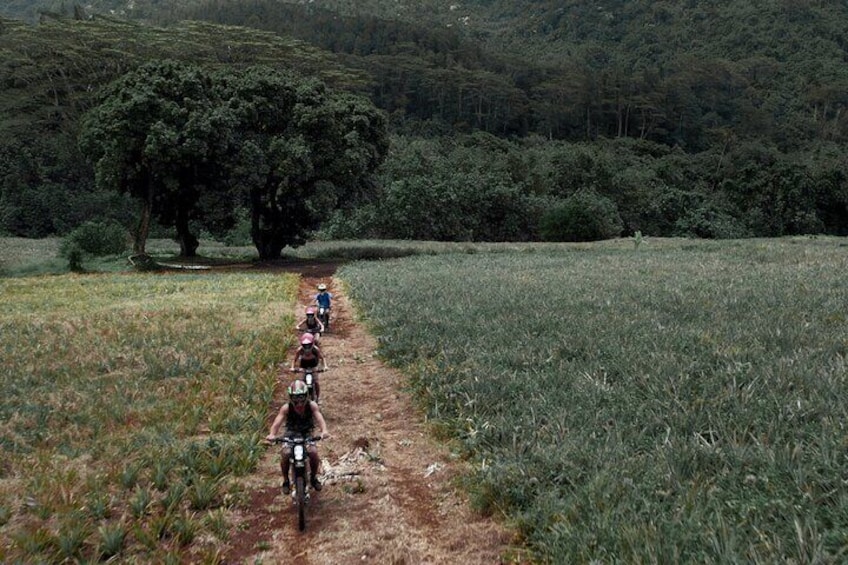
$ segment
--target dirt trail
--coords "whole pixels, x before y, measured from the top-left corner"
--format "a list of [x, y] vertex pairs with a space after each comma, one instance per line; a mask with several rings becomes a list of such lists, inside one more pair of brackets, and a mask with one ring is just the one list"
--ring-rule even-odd
[[[494, 564], [502, 562], [512, 536], [499, 524], [474, 514], [453, 482], [463, 463], [451, 460], [448, 451], [428, 434], [402, 385], [402, 377], [375, 358], [376, 342], [354, 318], [352, 308], [336, 282], [324, 273], [305, 273], [300, 286], [297, 315], [300, 319], [319, 282], [326, 282], [334, 296], [331, 331], [321, 339], [330, 370], [321, 375], [322, 409], [332, 437], [319, 445], [322, 458], [324, 490], [314, 494], [307, 510], [307, 531], [299, 532], [290, 498], [281, 495], [278, 449], [269, 449], [252, 483], [252, 513], [242, 516], [242, 530], [232, 541], [231, 551], [224, 557], [226, 563], [307, 564], [435, 564], [439, 563]], [[276, 397], [282, 401], [282, 388]]]

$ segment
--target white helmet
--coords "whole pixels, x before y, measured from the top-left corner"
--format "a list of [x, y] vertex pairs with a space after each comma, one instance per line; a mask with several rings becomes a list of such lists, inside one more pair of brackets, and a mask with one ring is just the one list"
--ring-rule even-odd
[[324, 291], [327, 289], [327, 285], [323, 283], [322, 283], [318, 285], [317, 288], [320, 291]]

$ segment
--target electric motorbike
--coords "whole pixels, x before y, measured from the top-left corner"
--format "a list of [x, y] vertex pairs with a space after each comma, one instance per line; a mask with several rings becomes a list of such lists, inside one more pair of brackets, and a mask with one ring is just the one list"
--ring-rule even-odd
[[276, 437], [272, 442], [276, 444], [283, 444], [289, 452], [289, 462], [290, 483], [292, 486], [291, 495], [297, 510], [298, 527], [301, 532], [306, 529], [306, 508], [310, 499], [310, 480], [311, 474], [318, 471], [310, 469], [307, 449], [321, 439], [320, 437], [310, 437], [285, 435]]
[[314, 383], [316, 374], [325, 372], [327, 369], [307, 368], [295, 368], [293, 372], [302, 374], [301, 380], [303, 380], [307, 387], [309, 400], [317, 402], [319, 399], [316, 393]]
[[319, 305], [318, 312], [318, 316], [324, 326], [325, 333], [329, 331], [330, 323], [330, 315], [329, 308], [321, 307]]

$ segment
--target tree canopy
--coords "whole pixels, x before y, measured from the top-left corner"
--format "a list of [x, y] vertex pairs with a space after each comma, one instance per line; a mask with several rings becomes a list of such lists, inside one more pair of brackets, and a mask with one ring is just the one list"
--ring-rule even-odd
[[222, 94], [228, 105], [226, 111], [233, 120], [233, 135], [224, 175], [236, 193], [248, 198], [251, 212], [251, 233], [261, 258], [277, 258], [284, 246], [303, 244], [307, 232], [317, 227], [328, 212], [339, 206], [343, 199], [354, 200], [368, 184], [368, 177], [382, 162], [388, 150], [388, 141], [385, 116], [366, 99], [347, 93], [335, 93], [318, 81], [298, 79], [263, 68], [255, 68], [243, 73], [225, 76], [222, 82]]
[[[148, 61], [164, 57], [213, 71], [261, 65], [317, 77], [336, 91], [363, 95], [386, 114], [397, 146], [368, 190], [402, 202], [453, 201], [464, 211], [462, 224], [446, 213], [433, 220], [412, 213], [406, 222], [379, 223], [400, 210], [373, 199], [353, 211], [350, 198], [328, 225], [351, 237], [379, 234], [418, 238], [529, 239], [541, 237], [538, 222], [516, 221], [519, 216], [538, 218], [539, 206], [554, 206], [580, 190], [591, 190], [616, 204], [625, 233], [725, 237], [811, 233], [848, 234], [848, 166], [844, 157], [848, 136], [848, 45], [843, 38], [848, 8], [841, 3], [744, 1], [504, 1], [462, 3], [328, 0], [317, 3], [272, 0], [159, 2], [99, 0], [61, 16], [42, 14], [39, 25], [3, 20], [0, 37], [0, 231], [24, 236], [67, 232], [98, 208], [126, 223], [129, 199], [99, 189], [74, 143], [81, 114], [90, 108], [99, 87]], [[220, 198], [236, 189], [204, 190], [193, 207], [170, 206], [155, 217], [175, 226], [186, 253], [193, 245], [188, 226], [202, 219], [213, 233], [224, 232], [233, 221]], [[332, 203], [338, 181], [310, 179], [308, 169], [316, 164], [296, 161], [297, 176]], [[469, 186], [490, 188], [499, 211], [489, 206], [463, 208]], [[271, 141], [256, 138], [240, 149], [249, 164], [268, 157]], [[421, 176], [406, 148], [439, 145], [426, 162], [431, 172]], [[231, 166], [242, 192], [239, 213], [251, 210], [251, 179], [238, 174], [251, 168]], [[491, 141], [478, 133], [500, 138], [506, 162], [489, 171]], [[276, 134], [294, 150], [299, 142], [286, 131]], [[253, 219], [257, 234], [274, 211]], [[44, 1], [39, 7], [61, 12], [61, 2]], [[108, 10], [143, 23], [99, 15]], [[194, 183], [182, 171], [183, 194]], [[306, 137], [304, 144], [317, 151], [321, 145]], [[277, 179], [284, 184], [296, 177], [284, 173]], [[290, 237], [302, 240], [308, 229]]]
[[108, 86], [102, 94], [102, 100], [83, 117], [79, 145], [94, 163], [97, 186], [127, 193], [140, 203], [140, 217], [135, 233], [135, 253], [143, 254], [152, 218], [176, 228], [183, 255], [194, 255], [198, 242], [189, 225], [193, 219], [202, 225], [207, 214], [227, 223], [227, 215], [245, 204], [251, 212], [253, 240], [262, 259], [278, 258], [284, 247], [302, 244], [307, 230], [317, 228], [324, 214], [336, 207], [343, 197], [356, 194], [383, 159], [388, 147], [385, 118], [369, 101], [348, 93], [335, 93], [318, 80], [302, 78], [265, 67], [252, 67], [239, 71], [224, 69], [216, 71], [173, 61], [147, 63]]

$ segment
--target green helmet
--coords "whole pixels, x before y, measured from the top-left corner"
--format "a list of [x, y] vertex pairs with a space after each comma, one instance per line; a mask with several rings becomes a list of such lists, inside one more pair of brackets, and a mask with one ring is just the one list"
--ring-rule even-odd
[[288, 388], [289, 399], [294, 403], [304, 402], [308, 397], [308, 389], [306, 384], [300, 380], [294, 380]]

